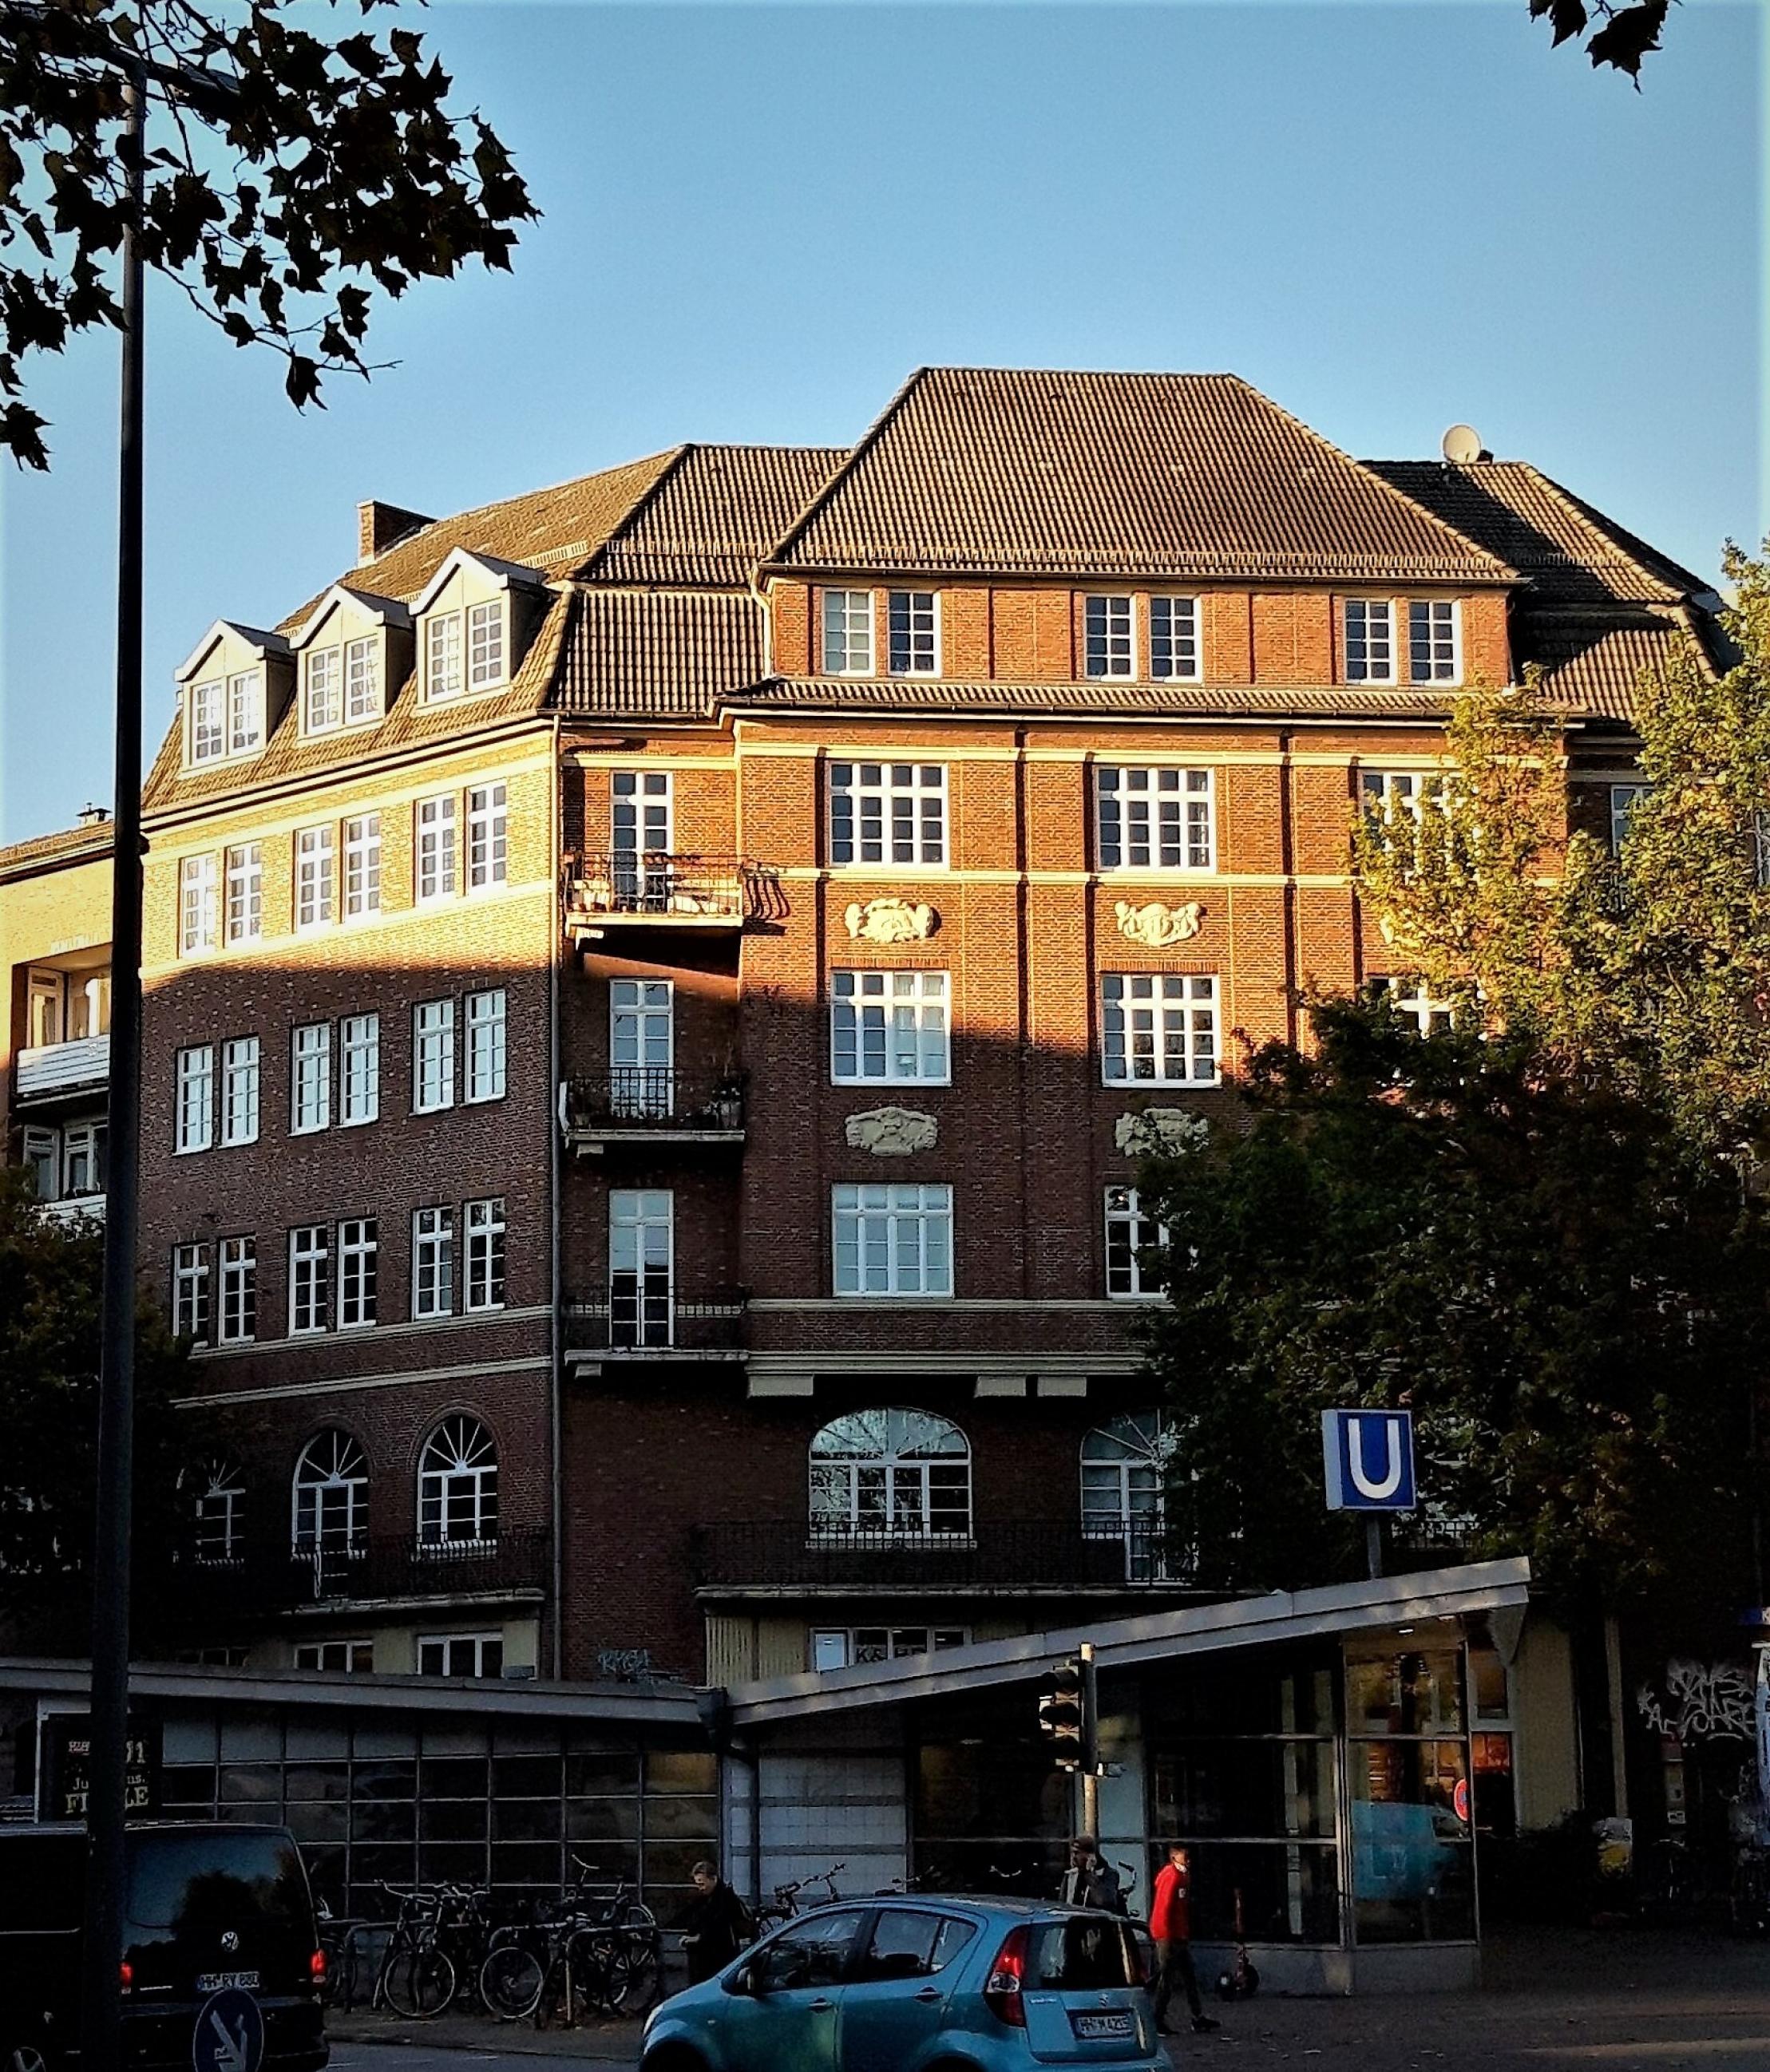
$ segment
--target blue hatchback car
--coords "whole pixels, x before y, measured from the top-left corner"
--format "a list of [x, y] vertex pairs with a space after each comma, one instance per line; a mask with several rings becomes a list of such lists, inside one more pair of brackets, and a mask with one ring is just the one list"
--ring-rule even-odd
[[1166, 2071], [1136, 1941], [1126, 1924], [1111, 1915], [1025, 1901], [909, 1895], [830, 1905], [789, 1922], [706, 1982], [662, 2002], [647, 2022], [642, 2072], [1027, 2072], [1036, 2066], [1111, 2066], [1120, 2072]]

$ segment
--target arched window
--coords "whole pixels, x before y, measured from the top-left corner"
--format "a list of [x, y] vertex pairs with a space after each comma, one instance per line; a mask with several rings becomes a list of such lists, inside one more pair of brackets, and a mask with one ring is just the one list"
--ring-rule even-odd
[[360, 1552], [366, 1543], [368, 1474], [365, 1457], [356, 1439], [334, 1428], [321, 1433], [308, 1442], [298, 1459], [294, 1482], [293, 1544], [297, 1554]]
[[1167, 1573], [1165, 1489], [1175, 1446], [1175, 1436], [1161, 1410], [1119, 1414], [1084, 1437], [1081, 1457], [1081, 1527], [1086, 1538], [1122, 1540], [1126, 1548], [1127, 1579], [1133, 1581], [1164, 1581]]
[[447, 1419], [431, 1433], [421, 1454], [418, 1474], [418, 1521], [420, 1544], [431, 1547], [488, 1544], [496, 1540], [498, 1527], [498, 1469], [495, 1444], [484, 1426], [470, 1416], [459, 1415]]
[[238, 1461], [230, 1455], [216, 1455], [200, 1463], [183, 1478], [186, 1489], [194, 1493], [196, 1558], [201, 1563], [221, 1564], [238, 1560], [243, 1552], [245, 1490], [243, 1471]]
[[849, 1413], [834, 1420], [815, 1436], [811, 1445], [810, 1514], [813, 1532], [821, 1536], [900, 1540], [969, 1536], [970, 1530], [970, 1452], [965, 1436], [949, 1421], [914, 1408], [876, 1408]]

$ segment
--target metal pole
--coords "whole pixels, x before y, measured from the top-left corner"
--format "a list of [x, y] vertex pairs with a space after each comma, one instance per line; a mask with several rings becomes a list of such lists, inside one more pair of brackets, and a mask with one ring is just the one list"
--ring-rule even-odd
[[1097, 1735], [1097, 1693], [1094, 1644], [1083, 1642], [1078, 1650], [1081, 1675], [1081, 1766], [1082, 1832], [1099, 1840], [1099, 1769]]
[[84, 2072], [122, 2072], [121, 1984], [126, 1866], [124, 1827], [128, 1720], [131, 1518], [141, 1005], [141, 700], [142, 498], [142, 266], [138, 230], [144, 189], [145, 80], [133, 68], [125, 80], [126, 118], [121, 143], [128, 199], [121, 251], [121, 353], [109, 1140], [94, 1542], [88, 1821], [90, 1853], [85, 1939]]
[[1381, 1518], [1379, 1513], [1367, 1513], [1365, 1523], [1368, 1568], [1369, 1577], [1372, 1580], [1380, 1579], [1382, 1574], [1382, 1544]]

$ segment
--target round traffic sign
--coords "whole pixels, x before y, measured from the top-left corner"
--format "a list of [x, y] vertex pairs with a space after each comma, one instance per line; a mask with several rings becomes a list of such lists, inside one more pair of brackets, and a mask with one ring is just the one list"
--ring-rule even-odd
[[258, 2072], [264, 2056], [265, 2033], [263, 2013], [256, 1998], [243, 1988], [227, 1987], [213, 1993], [203, 2003], [197, 2015], [192, 2042], [192, 2072]]
[[1458, 1779], [1454, 1787], [1452, 1806], [1455, 1817], [1466, 1825], [1469, 1820], [1470, 1803], [1470, 1794], [1468, 1781], [1466, 1778]]

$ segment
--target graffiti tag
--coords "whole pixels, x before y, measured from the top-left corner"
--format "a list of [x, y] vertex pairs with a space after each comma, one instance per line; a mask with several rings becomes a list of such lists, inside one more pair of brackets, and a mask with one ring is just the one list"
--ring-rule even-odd
[[1645, 1683], [1635, 1693], [1638, 1710], [1649, 1731], [1688, 1741], [1729, 1739], [1747, 1741], [1753, 1737], [1753, 1689], [1749, 1671], [1741, 1664], [1723, 1663], [1705, 1666], [1694, 1660], [1674, 1659], [1667, 1663], [1663, 1696]]

